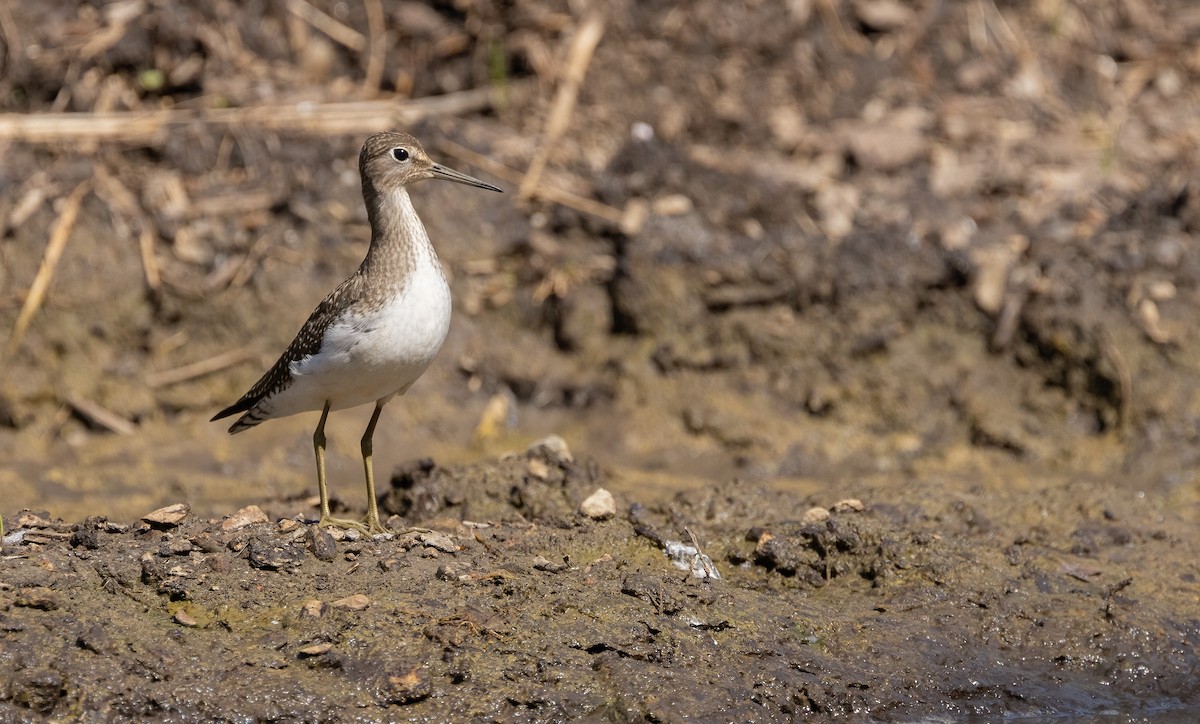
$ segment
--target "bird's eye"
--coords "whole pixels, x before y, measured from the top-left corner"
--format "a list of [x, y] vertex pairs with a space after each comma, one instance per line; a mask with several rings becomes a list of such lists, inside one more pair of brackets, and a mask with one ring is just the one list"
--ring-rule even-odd
[[392, 150], [392, 154], [395, 159], [402, 162], [408, 160], [410, 156], [409, 152], [406, 148], [398, 147]]

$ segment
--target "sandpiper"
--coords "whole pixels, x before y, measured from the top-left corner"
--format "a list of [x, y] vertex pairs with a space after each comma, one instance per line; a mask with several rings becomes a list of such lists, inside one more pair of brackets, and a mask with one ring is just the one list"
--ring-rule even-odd
[[[369, 534], [386, 532], [380, 523], [372, 467], [372, 436], [384, 404], [405, 392], [421, 376], [443, 345], [451, 317], [451, 297], [444, 273], [423, 225], [413, 207], [407, 186], [424, 179], [441, 179], [498, 192], [497, 187], [432, 162], [417, 140], [406, 133], [382, 132], [368, 138], [360, 151], [359, 166], [363, 193], [372, 233], [369, 248], [360, 268], [318, 305], [277, 362], [237, 402], [213, 416], [213, 421], [243, 412], [229, 430], [232, 435], [271, 419], [308, 411], [322, 411], [313, 437], [321, 508], [318, 525], [358, 529]], [[362, 522], [331, 517], [325, 470], [325, 422], [330, 410], [343, 409], [374, 402], [375, 408], [360, 443], [367, 485], [367, 515]]]

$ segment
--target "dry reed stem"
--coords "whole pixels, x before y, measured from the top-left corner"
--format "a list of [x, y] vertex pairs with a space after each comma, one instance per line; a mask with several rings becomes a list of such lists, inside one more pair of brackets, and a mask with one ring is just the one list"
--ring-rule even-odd
[[70, 395], [65, 402], [77, 413], [93, 423], [120, 435], [129, 435], [136, 431], [136, 426], [128, 420], [114, 412], [92, 401]]
[[258, 191], [245, 191], [217, 195], [189, 201], [180, 217], [190, 219], [247, 214], [268, 210], [285, 200], [287, 193], [278, 189], [267, 189]]
[[4, 232], [21, 226], [40, 208], [45, 199], [57, 190], [54, 186], [46, 182], [44, 174], [37, 174], [41, 178], [31, 179], [31, 185], [19, 199], [3, 225]]
[[20, 62], [21, 53], [25, 46], [7, 0], [0, 1], [0, 32], [3, 36], [8, 57], [7, 68], [11, 68]]
[[364, 97], [373, 97], [378, 94], [384, 71], [386, 56], [386, 49], [385, 18], [381, 0], [364, 0], [364, 7], [367, 17], [369, 36], [367, 64], [363, 86]]
[[162, 282], [155, 250], [155, 236], [153, 231], [147, 223], [143, 223], [139, 235], [139, 251], [144, 273], [145, 281], [152, 294], [160, 295]]
[[84, 197], [91, 190], [91, 180], [79, 183], [67, 197], [50, 237], [42, 262], [31, 285], [8, 340], [4, 352], [4, 357], [10, 357], [19, 347], [33, 317], [41, 305], [74, 226]]
[[254, 356], [250, 347], [244, 347], [223, 353], [213, 357], [164, 371], [153, 373], [147, 376], [147, 385], [151, 388], [157, 388], [187, 381], [225, 369], [251, 359]]
[[719, 577], [710, 562], [710, 560], [703, 552], [697, 538], [694, 533], [690, 528], [685, 527], [684, 530], [688, 535], [693, 547], [697, 552], [692, 564], [693, 572], [697, 561], [703, 569], [707, 578], [712, 579]]
[[337, 42], [357, 52], [361, 52], [368, 45], [365, 37], [359, 32], [342, 23], [313, 6], [304, 0], [288, 0], [287, 5], [288, 10], [308, 23], [318, 30]]
[[172, 127], [188, 124], [201, 124], [231, 126], [254, 126], [271, 130], [328, 135], [383, 131], [401, 125], [412, 125], [427, 117], [463, 114], [483, 110], [492, 107], [495, 93], [492, 88], [478, 88], [444, 95], [411, 100], [386, 99], [322, 104], [306, 102], [238, 108], [201, 109], [170, 109], [137, 112], [0, 114], [0, 140], [14, 140], [32, 143], [48, 143], [78, 141], [133, 141], [145, 145], [160, 145]]
[[123, 183], [102, 164], [96, 164], [94, 172], [95, 190], [99, 198], [108, 205], [119, 236], [124, 236], [132, 233], [129, 228], [131, 224], [137, 229], [139, 254], [147, 287], [152, 295], [158, 295], [161, 290], [161, 277], [155, 252], [155, 236], [152, 224], [143, 211], [136, 197]]
[[204, 282], [204, 288], [210, 292], [229, 287], [235, 288], [243, 286], [250, 281], [259, 264], [272, 247], [268, 240], [268, 235], [259, 235], [252, 243], [246, 252], [229, 258], [219, 267], [207, 276]]
[[838, 0], [817, 0], [817, 9], [826, 29], [840, 48], [855, 54], [863, 53], [867, 48], [866, 40], [858, 34], [847, 31], [838, 14]]
[[564, 77], [553, 102], [541, 143], [520, 186], [519, 195], [522, 199], [531, 199], [539, 189], [540, 179], [552, 150], [567, 128], [577, 100], [578, 94], [595, 50], [604, 32], [605, 27], [604, 17], [600, 11], [593, 11], [585, 20], [572, 38], [566, 70]]
[[[624, 214], [621, 210], [603, 203], [577, 195], [566, 190], [540, 184], [533, 192], [537, 197], [605, 220], [620, 226], [624, 218]], [[439, 142], [439, 146], [446, 154], [464, 162], [482, 169], [492, 175], [514, 183], [520, 182], [523, 176], [520, 172], [494, 160], [451, 141], [443, 139]]]
[[107, 5], [105, 9], [107, 25], [92, 33], [90, 38], [79, 51], [79, 57], [83, 60], [87, 61], [105, 52], [120, 43], [127, 33], [130, 22], [144, 11], [144, 3], [138, 0], [131, 2], [118, 2]]

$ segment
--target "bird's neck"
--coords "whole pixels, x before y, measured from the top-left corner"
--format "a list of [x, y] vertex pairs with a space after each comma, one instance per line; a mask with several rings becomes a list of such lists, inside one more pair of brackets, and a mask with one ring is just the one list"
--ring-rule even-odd
[[431, 262], [437, 264], [436, 256], [425, 229], [414, 208], [407, 190], [402, 188], [379, 192], [369, 185], [364, 184], [364, 194], [372, 235], [369, 249], [360, 269], [366, 275], [400, 279], [406, 276], [419, 264]]

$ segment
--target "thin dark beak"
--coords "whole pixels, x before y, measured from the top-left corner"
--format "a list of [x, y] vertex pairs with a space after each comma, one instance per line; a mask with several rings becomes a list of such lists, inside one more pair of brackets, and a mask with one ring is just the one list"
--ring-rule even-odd
[[448, 168], [439, 164], [433, 164], [431, 170], [434, 178], [450, 181], [466, 185], [502, 193], [501, 189], [493, 185], [484, 182], [475, 178]]

